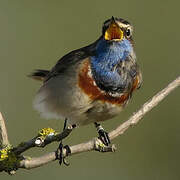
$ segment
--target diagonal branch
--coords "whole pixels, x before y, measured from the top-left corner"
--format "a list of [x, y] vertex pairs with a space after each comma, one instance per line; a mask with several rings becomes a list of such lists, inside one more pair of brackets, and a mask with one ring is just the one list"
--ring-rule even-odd
[[4, 118], [3, 117], [1, 111], [0, 113], [0, 149], [9, 145], [9, 143], [7, 131]]
[[176, 88], [179, 86], [180, 86], [180, 76], [173, 81], [166, 87], [155, 95], [149, 100], [135, 113], [125, 122], [121, 125], [119, 126], [114, 130], [110, 132], [110, 138], [113, 139], [118, 136], [124, 133], [129, 127], [137, 124], [143, 117], [146, 113], [150, 111], [156, 106], [170, 93]]
[[[166, 87], [154, 96], [141, 107], [140, 110], [135, 113], [126, 121], [122, 124], [118, 126], [115, 130], [111, 131], [109, 134], [111, 140], [124, 133], [129, 127], [137, 124], [143, 117], [143, 116], [153, 108], [158, 105], [158, 103], [162, 101], [164, 98], [176, 88], [180, 85], [180, 76], [179, 76]], [[94, 139], [87, 142], [76, 145], [70, 147], [71, 153], [71, 155], [79, 153], [84, 152], [95, 150], [102, 151], [104, 152], [111, 151], [111, 152], [115, 150], [114, 146], [110, 148], [111, 147], [103, 147], [101, 142], [98, 138], [94, 138]], [[52, 161], [56, 160], [56, 152], [51, 152], [47, 154], [36, 158], [26, 159], [26, 158], [20, 161], [18, 167], [21, 168], [29, 169], [38, 167], [48, 163]], [[66, 151], [64, 148], [63, 153], [65, 157], [66, 155]]]

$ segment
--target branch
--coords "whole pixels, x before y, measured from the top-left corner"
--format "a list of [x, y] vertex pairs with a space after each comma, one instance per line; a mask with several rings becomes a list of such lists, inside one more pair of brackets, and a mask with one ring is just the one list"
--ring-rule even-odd
[[[167, 95], [180, 85], [180, 76], [172, 82], [165, 88], [159, 92], [143, 105], [140, 109], [140, 110], [133, 114], [127, 121], [120, 125], [114, 130], [109, 133], [109, 136], [111, 140], [112, 140], [118, 136], [123, 134], [129, 127], [134, 125], [138, 123], [143, 117], [143, 116], [153, 108], [158, 105], [158, 103], [162, 101]], [[76, 145], [70, 147], [71, 151], [70, 155], [74, 155], [75, 154], [89, 151], [96, 150], [104, 152], [111, 151], [112, 153], [115, 149], [114, 145], [110, 148], [111, 147], [103, 147], [101, 142], [98, 138], [94, 138], [94, 139], [87, 142]], [[50, 162], [56, 160], [56, 152], [52, 152], [47, 154], [40, 157], [29, 159], [31, 160], [26, 159], [21, 161], [19, 164], [19, 168], [23, 168], [28, 169], [35, 168], [41, 166]], [[66, 150], [64, 149], [63, 153], [65, 157], [66, 155]]]
[[173, 81], [166, 87], [155, 95], [142, 106], [139, 111], [138, 111], [131, 116], [126, 122], [119, 126], [114, 130], [110, 132], [110, 138], [113, 139], [118, 136], [124, 133], [129, 127], [137, 124], [143, 117], [146, 113], [150, 111], [156, 106], [169, 94], [176, 88], [179, 86], [180, 86], [180, 76]]
[[[60, 141], [68, 136], [72, 131], [72, 127], [69, 127], [66, 129], [61, 133], [50, 132], [44, 135], [40, 135], [40, 134], [30, 140], [19, 144], [17, 147], [13, 149], [13, 151], [16, 155], [20, 155], [20, 154], [33, 147], [43, 147], [43, 148], [47, 145], [55, 141]], [[41, 131], [45, 129], [48, 129], [53, 130], [50, 128], [45, 128], [41, 130]]]
[[0, 113], [0, 149], [9, 145], [9, 143], [7, 131], [5, 124], [5, 122], [1, 112]]
[[[70, 127], [69, 131], [64, 134], [56, 134], [48, 133], [44, 135], [46, 136], [40, 135], [42, 136], [39, 135], [29, 141], [22, 143], [11, 151], [16, 155], [18, 159], [18, 164], [16, 161], [16, 168], [22, 168], [29, 169], [38, 167], [48, 163], [52, 161], [56, 160], [56, 153], [58, 152], [51, 152], [39, 157], [31, 158], [24, 157], [19, 155], [23, 152], [35, 146], [41, 147], [45, 147], [48, 144], [54, 141], [58, 141], [62, 139], [68, 135], [72, 130]], [[169, 85], [154, 96], [141, 107], [140, 110], [135, 113], [126, 121], [120, 125], [114, 130], [109, 133], [109, 136], [111, 140], [112, 140], [118, 136], [123, 134], [129, 127], [137, 124], [143, 117], [143, 116], [153, 108], [158, 105], [158, 103], [162, 101], [167, 95], [180, 85], [180, 75], [179, 77], [169, 84]], [[102, 152], [114, 152], [116, 148], [115, 148], [114, 144], [110, 147], [105, 146], [101, 141], [100, 139], [96, 138], [93, 139], [87, 142], [76, 145], [70, 147], [71, 152], [70, 156], [78, 153], [90, 151], [94, 150]], [[64, 157], [68, 154], [65, 149], [63, 149], [63, 153]]]

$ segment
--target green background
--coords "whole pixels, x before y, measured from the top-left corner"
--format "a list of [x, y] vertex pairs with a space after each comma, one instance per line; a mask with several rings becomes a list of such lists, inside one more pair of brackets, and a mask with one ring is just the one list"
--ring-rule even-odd
[[[0, 109], [5, 117], [11, 143], [15, 145], [24, 140], [27, 140], [36, 135], [39, 129], [46, 127], [50, 127], [60, 130], [64, 121], [54, 120], [45, 120], [39, 117], [39, 114], [33, 109], [32, 105], [33, 97], [42, 83], [29, 79], [26, 75], [38, 68], [46, 69], [50, 69], [60, 57], [72, 50], [85, 46], [96, 40], [101, 35], [101, 30], [102, 22], [113, 15], [114, 16], [125, 18], [134, 25], [134, 35], [136, 52], [143, 74], [143, 85], [141, 89], [135, 93], [129, 106], [116, 118], [110, 121], [103, 123], [104, 127], [109, 131], [125, 120], [147, 100], [180, 74], [180, 15], [179, 11], [180, 1], [176, 0], [157, 1], [157, 0], [146, 1], [140, 0], [107, 0], [99, 1], [91, 0], [87, 1], [83, 0], [70, 1], [58, 0], [0, 0]], [[138, 180], [167, 180], [171, 179], [176, 180], [180, 180], [180, 117], [179, 113], [180, 109], [180, 93], [178, 88], [159, 105], [144, 117], [142, 121], [135, 127], [130, 129], [122, 136], [112, 141], [117, 145], [118, 149], [116, 153], [101, 154], [97, 152], [90, 152], [77, 155], [68, 158], [71, 164], [69, 167], [59, 166], [57, 162], [53, 162], [43, 167], [31, 170], [19, 170], [16, 175], [12, 177], [4, 173], [0, 173], [0, 179], [5, 180], [12, 179], [25, 180], [37, 179], [52, 180], [61, 179], [94, 179], [105, 180], [109, 179]], [[89, 125], [75, 130], [72, 134], [65, 142], [71, 145], [85, 141], [97, 135], [93, 125]], [[37, 156], [46, 152], [55, 150], [58, 144], [54, 143], [43, 149], [35, 148], [25, 153], [26, 155]]]

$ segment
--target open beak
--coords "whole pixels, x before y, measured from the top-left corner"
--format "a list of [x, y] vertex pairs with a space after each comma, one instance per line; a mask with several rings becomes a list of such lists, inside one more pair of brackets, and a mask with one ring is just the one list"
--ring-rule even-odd
[[113, 40], [118, 41], [122, 40], [124, 35], [123, 32], [113, 18], [112, 21], [108, 28], [107, 29], [104, 36], [105, 40]]

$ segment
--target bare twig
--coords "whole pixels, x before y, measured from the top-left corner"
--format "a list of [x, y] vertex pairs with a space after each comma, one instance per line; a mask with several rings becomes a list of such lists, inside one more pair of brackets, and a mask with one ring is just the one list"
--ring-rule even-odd
[[113, 139], [118, 136], [124, 133], [129, 127], [130, 126], [137, 124], [147, 112], [149, 112], [153, 108], [158, 105], [158, 103], [162, 101], [167, 95], [180, 85], [180, 76], [177, 78], [166, 87], [155, 95], [142, 106], [139, 111], [138, 111], [133, 115], [125, 122], [121, 125], [119, 126], [114, 130], [110, 132], [110, 138]]
[[0, 113], [0, 148], [2, 148], [9, 145], [9, 143], [7, 131], [5, 124], [5, 122], [1, 112]]
[[[143, 117], [143, 116], [153, 108], [158, 105], [158, 103], [164, 99], [167, 95], [180, 85], [180, 76], [172, 82], [165, 88], [154, 96], [141, 107], [140, 110], [135, 113], [125, 122], [109, 133], [110, 138], [111, 140], [124, 133], [129, 127], [138, 123]], [[109, 151], [113, 152], [116, 148], [114, 146], [110, 147], [103, 147], [101, 142], [98, 138], [94, 138], [94, 139], [87, 142], [76, 145], [70, 147], [71, 151], [71, 155], [83, 152], [91, 151], [92, 150], [96, 150], [104, 152], [109, 152]], [[50, 162], [56, 160], [56, 152], [52, 152], [47, 154], [40, 157], [35, 158], [27, 159], [26, 158], [19, 163], [19, 168], [23, 168], [28, 169], [35, 168], [41, 166]], [[64, 149], [63, 153], [65, 157], [66, 155], [66, 150]]]

